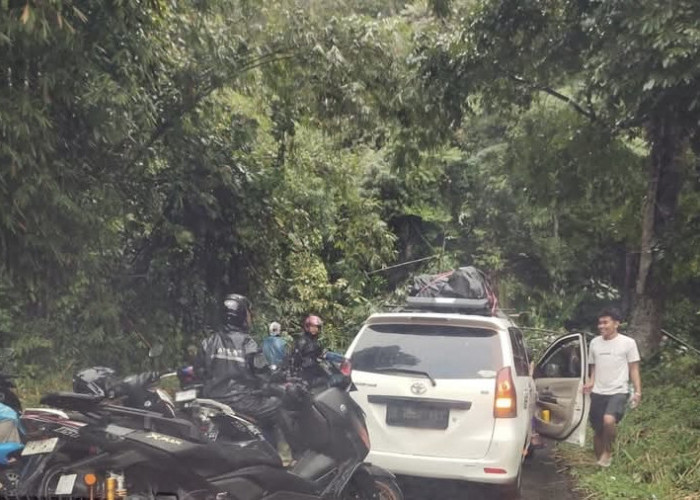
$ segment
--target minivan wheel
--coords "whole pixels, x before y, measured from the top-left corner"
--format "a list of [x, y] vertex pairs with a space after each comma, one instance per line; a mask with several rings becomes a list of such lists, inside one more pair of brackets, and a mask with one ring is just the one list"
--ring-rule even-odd
[[518, 470], [518, 474], [514, 481], [511, 483], [501, 486], [501, 491], [500, 498], [503, 500], [517, 500], [521, 498], [522, 480], [522, 464]]

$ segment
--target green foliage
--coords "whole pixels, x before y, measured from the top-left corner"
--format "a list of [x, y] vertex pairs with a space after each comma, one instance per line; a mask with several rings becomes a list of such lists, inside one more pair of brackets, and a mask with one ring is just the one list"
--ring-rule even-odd
[[[679, 0], [660, 6], [645, 1], [638, 10], [628, 1], [606, 4], [559, 1], [301, 2], [104, 2], [57, 1], [1, 4], [0, 45], [3, 63], [0, 88], [0, 328], [17, 351], [23, 375], [39, 376], [48, 367], [105, 363], [133, 370], [144, 366], [148, 343], [166, 341], [166, 359], [181, 359], [185, 348], [218, 324], [220, 295], [231, 290], [250, 294], [256, 306], [256, 333], [263, 334], [266, 322], [277, 320], [294, 333], [309, 312], [324, 317], [326, 342], [335, 349], [345, 347], [369, 312], [398, 301], [409, 274], [474, 263], [488, 271], [506, 309], [521, 312], [524, 325], [559, 329], [567, 321], [589, 325], [588, 309], [600, 302], [624, 300], [630, 293], [625, 258], [635, 252], [644, 187], [642, 165], [650, 150], [638, 128], [625, 137], [618, 130], [665, 108], [692, 119], [696, 65], [696, 4]], [[686, 150], [676, 235], [663, 253], [673, 261], [674, 300], [667, 314], [669, 326], [692, 335], [697, 332], [697, 191], [695, 153]], [[383, 271], [390, 264], [433, 256], [433, 260]], [[682, 35], [671, 40], [674, 25]]]
[[643, 366], [644, 390], [644, 401], [637, 409], [629, 411], [621, 423], [613, 451], [614, 459], [611, 469], [602, 469], [594, 464], [595, 460], [590, 448], [584, 451], [579, 448], [559, 447], [560, 452], [574, 467], [573, 473], [582, 488], [589, 494], [589, 498], [633, 498], [637, 499], [662, 498], [693, 498], [700, 489], [700, 419], [700, 387], [697, 382], [700, 371], [700, 363], [696, 356], [680, 354], [675, 348], [667, 348], [662, 354], [661, 361], [654, 366]]
[[[669, 277], [676, 262], [677, 242], [675, 221], [678, 202], [687, 178], [683, 175], [684, 160], [698, 141], [698, 105], [700, 46], [696, 43], [700, 27], [699, 3], [683, 0], [668, 2], [625, 0], [609, 2], [482, 0], [460, 3], [456, 15], [446, 21], [450, 28], [434, 34], [418, 51], [424, 88], [435, 101], [452, 104], [436, 108], [445, 121], [460, 123], [466, 115], [483, 112], [516, 116], [522, 111], [543, 106], [543, 96], [556, 99], [592, 123], [598, 130], [578, 142], [581, 149], [569, 158], [535, 154], [557, 168], [553, 170], [541, 169], [548, 176], [546, 186], [554, 187], [549, 208], [531, 214], [531, 223], [542, 228], [558, 216], [560, 196], [587, 194], [575, 180], [578, 166], [587, 168], [593, 176], [604, 173], [604, 187], [628, 191], [620, 178], [612, 180], [608, 161], [615, 163], [620, 158], [595, 158], [593, 143], [609, 143], [607, 137], [627, 133], [631, 142], [648, 141], [635, 149], [647, 150], [649, 210], [643, 211], [638, 259], [627, 258], [622, 299], [626, 306], [631, 302], [627, 295], [634, 295], [633, 324], [644, 354], [655, 348], [664, 303], [673, 284]], [[557, 237], [539, 245], [549, 245], [548, 257], [560, 272], [568, 250]], [[625, 239], [634, 232], [631, 225], [613, 227], [613, 239]], [[542, 177], [518, 168], [517, 175], [530, 175], [536, 182]], [[536, 195], [545, 194], [533, 182], [527, 186]], [[556, 130], [544, 131], [555, 146]], [[576, 136], [560, 134], [558, 138], [574, 143]], [[635, 276], [638, 285], [632, 294], [629, 276]], [[503, 259], [494, 251], [491, 264]], [[641, 200], [636, 181], [632, 192]], [[630, 214], [625, 202], [621, 212]], [[592, 162], [583, 161], [586, 151]], [[616, 214], [629, 221], [629, 215]]]
[[0, 194], [3, 208], [0, 220], [0, 306], [3, 330], [10, 332], [28, 375], [70, 359], [76, 365], [103, 363], [134, 369], [143, 363], [138, 356], [123, 357], [127, 348], [166, 338], [170, 357], [219, 320], [218, 298], [230, 289], [261, 297], [266, 287], [275, 291], [274, 298], [288, 296], [289, 305], [277, 309], [283, 316], [317, 309], [341, 325], [345, 308], [362, 301], [382, 282], [365, 277], [365, 271], [382, 265], [393, 256], [393, 237], [379, 217], [376, 201], [361, 195], [359, 183], [371, 152], [360, 149], [344, 152], [312, 127], [291, 145], [295, 125], [266, 90], [261, 68], [273, 68], [286, 58], [296, 57], [298, 65], [307, 47], [324, 34], [304, 31], [313, 25], [300, 16], [293, 1], [270, 9], [251, 2], [184, 2], [168, 5], [157, 2], [103, 4], [88, 1], [47, 3], [18, 8], [12, 3], [0, 26], [9, 57], [1, 86]]

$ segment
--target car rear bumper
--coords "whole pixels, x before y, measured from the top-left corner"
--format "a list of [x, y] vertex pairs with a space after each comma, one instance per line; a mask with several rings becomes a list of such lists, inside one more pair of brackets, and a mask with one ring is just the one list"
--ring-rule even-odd
[[[396, 474], [430, 478], [462, 480], [494, 484], [504, 484], [512, 482], [516, 479], [523, 458], [522, 451], [511, 445], [500, 449], [504, 453], [490, 453], [479, 460], [402, 454], [376, 451], [370, 451], [366, 461], [387, 469]], [[487, 472], [487, 469], [495, 469], [491, 472]], [[500, 447], [493, 451], [498, 452]]]

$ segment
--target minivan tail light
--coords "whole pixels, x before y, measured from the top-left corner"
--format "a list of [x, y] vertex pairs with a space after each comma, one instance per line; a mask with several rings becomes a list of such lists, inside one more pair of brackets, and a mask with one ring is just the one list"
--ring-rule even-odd
[[505, 474], [508, 472], [504, 469], [500, 468], [484, 467], [484, 472], [488, 474]]
[[517, 417], [517, 401], [515, 387], [513, 381], [511, 367], [507, 366], [500, 369], [497, 374], [496, 381], [496, 387], [494, 405], [494, 418], [513, 418]]
[[350, 360], [346, 358], [345, 358], [340, 365], [339, 369], [342, 374], [347, 377], [351, 377], [352, 368], [352, 364]]

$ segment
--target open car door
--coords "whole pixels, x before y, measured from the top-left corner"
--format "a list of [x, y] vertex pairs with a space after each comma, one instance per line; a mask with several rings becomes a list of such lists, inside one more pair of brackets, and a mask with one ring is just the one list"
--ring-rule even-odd
[[588, 366], [586, 337], [580, 333], [573, 333], [562, 336], [551, 344], [535, 367], [533, 376], [537, 392], [537, 407], [535, 415], [536, 430], [542, 435], [558, 440], [564, 440], [584, 446], [585, 442], [585, 435], [590, 404], [590, 396], [582, 393]]

